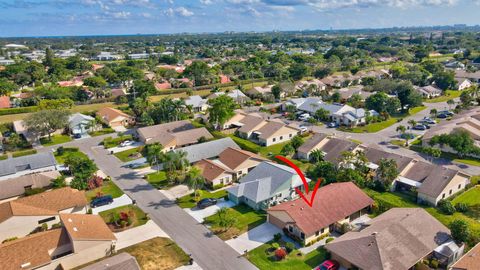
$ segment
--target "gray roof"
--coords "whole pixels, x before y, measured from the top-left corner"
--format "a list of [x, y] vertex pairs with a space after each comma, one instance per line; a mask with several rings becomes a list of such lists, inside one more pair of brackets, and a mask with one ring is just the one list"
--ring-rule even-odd
[[326, 244], [325, 248], [332, 253], [336, 254], [351, 263], [362, 269], [377, 270], [386, 270], [409, 269], [413, 266], [421, 259], [442, 244], [451, 240], [450, 231], [442, 224], [423, 209], [419, 208], [393, 208], [368, 222], [365, 228], [359, 231], [348, 232], [330, 243]]
[[313, 150], [316, 145], [317, 145], [323, 140], [327, 137], [327, 135], [322, 133], [315, 133], [314, 135], [299, 147], [297, 151], [303, 153], [308, 153]]
[[324, 159], [333, 163], [338, 164], [338, 160], [341, 156], [343, 152], [352, 152], [358, 145], [357, 143], [350, 141], [342, 139], [336, 138], [331, 138], [327, 143], [320, 148], [320, 150], [326, 153], [324, 157]]
[[25, 193], [25, 187], [38, 188], [42, 188], [50, 186], [52, 180], [53, 180], [60, 176], [60, 173], [57, 171], [50, 171], [46, 172], [38, 173], [23, 175], [21, 176], [0, 181], [0, 200], [14, 197], [22, 195]]
[[191, 96], [185, 99], [185, 104], [187, 105], [191, 105], [193, 107], [200, 107], [207, 103], [207, 100], [202, 98], [201, 96], [197, 95], [193, 96]]
[[418, 193], [425, 194], [436, 198], [441, 194], [444, 189], [450, 182], [455, 175], [457, 175], [458, 171], [444, 167], [440, 166], [436, 166], [430, 173], [428, 177], [424, 180], [422, 184], [418, 189]]
[[81, 124], [86, 124], [89, 122], [94, 120], [94, 118], [90, 116], [79, 113], [75, 113], [69, 117], [69, 124], [70, 128], [76, 127], [77, 126]]
[[241, 149], [230, 137], [220, 139], [199, 144], [198, 144], [176, 149], [173, 151], [183, 151], [187, 153], [187, 158], [191, 164], [203, 159], [208, 159], [216, 157], [222, 152], [229, 147], [237, 149]]
[[226, 190], [237, 197], [245, 197], [257, 203], [261, 202], [272, 197], [273, 196], [286, 189], [303, 185], [302, 181], [294, 169], [290, 168], [290, 167], [266, 161], [261, 163], [240, 180], [240, 184]]
[[317, 111], [322, 105], [323, 103], [321, 98], [317, 97], [308, 97], [310, 98], [306, 98], [302, 104], [297, 108], [300, 110], [305, 111], [313, 113]]
[[435, 165], [428, 163], [420, 161], [418, 161], [405, 173], [404, 177], [421, 183], [431, 174], [433, 170], [440, 169], [435, 166]]
[[396, 161], [397, 167], [400, 173], [413, 159], [412, 158], [388, 152], [378, 149], [370, 147], [365, 150], [365, 154], [369, 162], [371, 162], [378, 165], [381, 159], [392, 159]]
[[1, 161], [0, 162], [0, 176], [4, 176], [14, 174], [26, 170], [31, 170], [43, 168], [52, 166], [56, 165], [56, 161], [53, 154], [50, 151], [45, 153], [41, 153], [25, 156], [15, 158], [11, 158]]
[[139, 270], [141, 269], [136, 260], [136, 258], [127, 253], [124, 252], [119, 254], [100, 261], [81, 269], [82, 270]]

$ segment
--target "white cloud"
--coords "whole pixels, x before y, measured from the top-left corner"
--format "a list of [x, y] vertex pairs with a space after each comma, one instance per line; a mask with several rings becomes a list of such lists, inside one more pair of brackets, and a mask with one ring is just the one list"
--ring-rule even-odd
[[109, 14], [112, 18], [117, 19], [125, 19], [130, 17], [131, 15], [131, 13], [126, 11], [122, 11], [118, 12], [114, 12]]
[[213, 0], [200, 0], [200, 3], [204, 5], [209, 5], [213, 4]]
[[175, 12], [179, 15], [185, 17], [189, 17], [194, 15], [194, 13], [186, 8], [184, 7], [179, 7], [175, 9]]
[[[345, 8], [352, 7], [357, 8], [377, 6], [384, 6], [399, 7], [403, 8], [419, 6], [451, 6], [456, 4], [461, 0], [262, 0], [262, 2], [268, 5], [279, 6], [311, 6], [317, 9], [322, 10], [329, 10], [337, 8]], [[256, 1], [254, 0], [229, 0], [232, 1], [244, 2], [249, 1]]]

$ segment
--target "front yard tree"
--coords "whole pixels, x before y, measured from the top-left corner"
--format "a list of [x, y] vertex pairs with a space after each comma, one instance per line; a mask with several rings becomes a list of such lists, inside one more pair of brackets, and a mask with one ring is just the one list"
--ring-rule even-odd
[[234, 100], [230, 97], [226, 95], [222, 95], [214, 99], [209, 99], [209, 105], [212, 106], [208, 109], [209, 115], [209, 122], [217, 128], [221, 128], [225, 122], [235, 115], [234, 111], [237, 105]]
[[180, 181], [184, 180], [187, 170], [190, 164], [186, 156], [186, 152], [182, 151], [171, 151], [165, 154], [164, 163], [164, 169], [169, 179], [175, 179], [176, 181]]
[[276, 100], [280, 99], [281, 93], [281, 89], [279, 85], [277, 84], [278, 85], [274, 85], [271, 90], [272, 93], [275, 98], [276, 99], [278, 99]]
[[315, 164], [319, 162], [324, 161], [324, 154], [320, 149], [316, 149], [312, 151], [309, 156], [310, 162]]
[[394, 159], [384, 159], [382, 158], [379, 163], [379, 166], [377, 170], [377, 179], [383, 183], [385, 187], [390, 187], [394, 180], [398, 177], [399, 173], [397, 167], [397, 165]]
[[73, 155], [69, 155], [65, 160], [65, 166], [67, 166], [74, 177], [70, 185], [74, 188], [81, 190], [87, 189], [87, 182], [93, 175], [98, 169], [95, 163], [87, 157]]
[[457, 219], [450, 223], [449, 227], [451, 231], [452, 236], [454, 240], [460, 243], [468, 241], [470, 237], [470, 230], [468, 225], [466, 221], [459, 219]]
[[314, 116], [317, 120], [322, 121], [327, 121], [329, 117], [330, 113], [329, 111], [323, 108], [320, 108], [316, 110]]
[[408, 146], [408, 143], [409, 137], [406, 133], [406, 127], [403, 125], [399, 125], [398, 127], [397, 125], [396, 131], [400, 133], [401, 136], [403, 136], [403, 138], [405, 141], [405, 145]]
[[40, 136], [48, 135], [49, 140], [51, 140], [51, 134], [60, 129], [67, 127], [69, 118], [70, 112], [65, 110], [44, 110], [37, 112], [30, 115], [25, 119], [25, 124], [28, 130], [37, 135], [42, 135]]
[[231, 228], [236, 222], [236, 219], [230, 215], [229, 216], [229, 212], [228, 208], [224, 207], [223, 207], [218, 210], [217, 211], [216, 213], [219, 219], [219, 226], [221, 226], [224, 232]]
[[155, 165], [157, 169], [157, 173], [159, 170], [159, 164], [163, 159], [164, 156], [162, 150], [163, 150], [163, 146], [159, 143], [155, 143], [146, 146], [146, 156], [147, 160], [151, 165]]
[[291, 140], [290, 143], [294, 149], [295, 151], [304, 143], [304, 139], [301, 137], [297, 135], [298, 136], [294, 136]]
[[197, 195], [198, 189], [199, 189], [205, 184], [205, 180], [203, 176], [202, 177], [202, 172], [199, 167], [194, 166], [193, 167], [192, 166], [187, 174], [187, 186], [194, 191], [194, 198], [196, 202], [197, 200]]
[[281, 154], [284, 156], [290, 156], [294, 154], [295, 153], [295, 149], [292, 145], [291, 143], [287, 143], [286, 146], [285, 144], [281, 150]]

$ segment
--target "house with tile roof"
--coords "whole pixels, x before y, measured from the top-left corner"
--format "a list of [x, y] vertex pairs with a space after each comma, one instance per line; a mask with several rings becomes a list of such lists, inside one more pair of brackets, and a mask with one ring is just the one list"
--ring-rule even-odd
[[[295, 170], [290, 167], [266, 161], [258, 165], [246, 175], [241, 178], [239, 184], [227, 189], [229, 199], [237, 204], [243, 203], [254, 209], [266, 209], [281, 202], [295, 199], [299, 197], [295, 190], [296, 187], [303, 191], [303, 183], [300, 177]], [[308, 183], [311, 180], [307, 179]]]
[[445, 269], [463, 254], [463, 245], [459, 245], [454, 242], [450, 234], [450, 230], [432, 216], [422, 208], [393, 208], [369, 221], [359, 231], [350, 231], [324, 246], [331, 255], [331, 259], [338, 261], [341, 267], [348, 269], [391, 270], [402, 270], [413, 269], [417, 263], [425, 259], [434, 258], [439, 261], [441, 268]]
[[289, 235], [306, 245], [332, 232], [341, 231], [343, 224], [347, 224], [363, 215], [367, 214], [374, 201], [352, 182], [345, 182], [341, 183], [333, 183], [322, 187], [318, 190], [312, 206], [307, 205], [305, 201], [301, 199], [281, 203], [268, 209], [267, 221], [283, 230]]
[[10, 201], [0, 204], [0, 241], [12, 237], [22, 237], [33, 231], [38, 227], [46, 223], [48, 227], [59, 222], [59, 215], [62, 213], [86, 213], [88, 203], [86, 199], [84, 191], [80, 191], [69, 187], [56, 189]]
[[31, 155], [13, 158], [5, 159], [0, 161], [0, 181], [21, 176], [23, 175], [40, 172], [52, 171], [57, 169], [57, 163], [53, 153], [49, 152], [44, 152]]
[[212, 139], [213, 137], [206, 128], [196, 128], [187, 120], [182, 120], [173, 122], [139, 128], [137, 131], [140, 141], [146, 144], [149, 144], [159, 142], [163, 147], [163, 151], [169, 151], [181, 147], [197, 144], [201, 138], [207, 139]]
[[451, 266], [450, 270], [473, 270], [480, 269], [480, 243], [476, 245], [471, 249], [455, 263]]
[[51, 182], [62, 175], [57, 171], [46, 171], [48, 172], [43, 172], [28, 174], [17, 177], [4, 180], [0, 181], [0, 201], [13, 198], [24, 195], [27, 190], [43, 188], [49, 187], [53, 183]]
[[70, 214], [60, 214], [60, 227], [41, 232], [35, 233], [16, 240], [9, 241], [0, 245], [0, 259], [2, 262], [2, 269], [39, 269], [43, 270], [66, 269], [71, 269], [89, 262], [111, 255], [115, 249], [116, 238], [99, 215]]
[[103, 122], [113, 128], [118, 127], [126, 127], [133, 124], [135, 119], [131, 116], [117, 109], [109, 107], [102, 107], [96, 114]]

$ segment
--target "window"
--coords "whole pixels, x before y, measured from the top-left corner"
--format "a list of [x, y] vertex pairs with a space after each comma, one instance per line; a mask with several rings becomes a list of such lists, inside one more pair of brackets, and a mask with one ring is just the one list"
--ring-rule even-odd
[[292, 138], [293, 136], [293, 134], [290, 134], [289, 137]]
[[315, 236], [319, 236], [320, 232], [318, 230], [315, 234]]
[[325, 230], [323, 227], [320, 232], [323, 234]]
[[452, 194], [452, 190], [450, 190], [449, 193], [450, 196]]
[[446, 198], [445, 197], [445, 194], [442, 194], [442, 199]]
[[280, 136], [280, 140], [283, 140], [283, 136]]
[[52, 217], [51, 217], [44, 219], [38, 221], [38, 224], [42, 224], [47, 222], [55, 220], [57, 218], [54, 216]]
[[276, 138], [273, 138], [272, 141], [275, 142], [276, 140]]
[[461, 184], [459, 184], [458, 187], [458, 189], [461, 189]]
[[302, 231], [301, 235], [301, 239], [305, 239], [305, 235]]
[[292, 226], [289, 226], [288, 230], [290, 231], [288, 232], [293, 232], [293, 230]]

